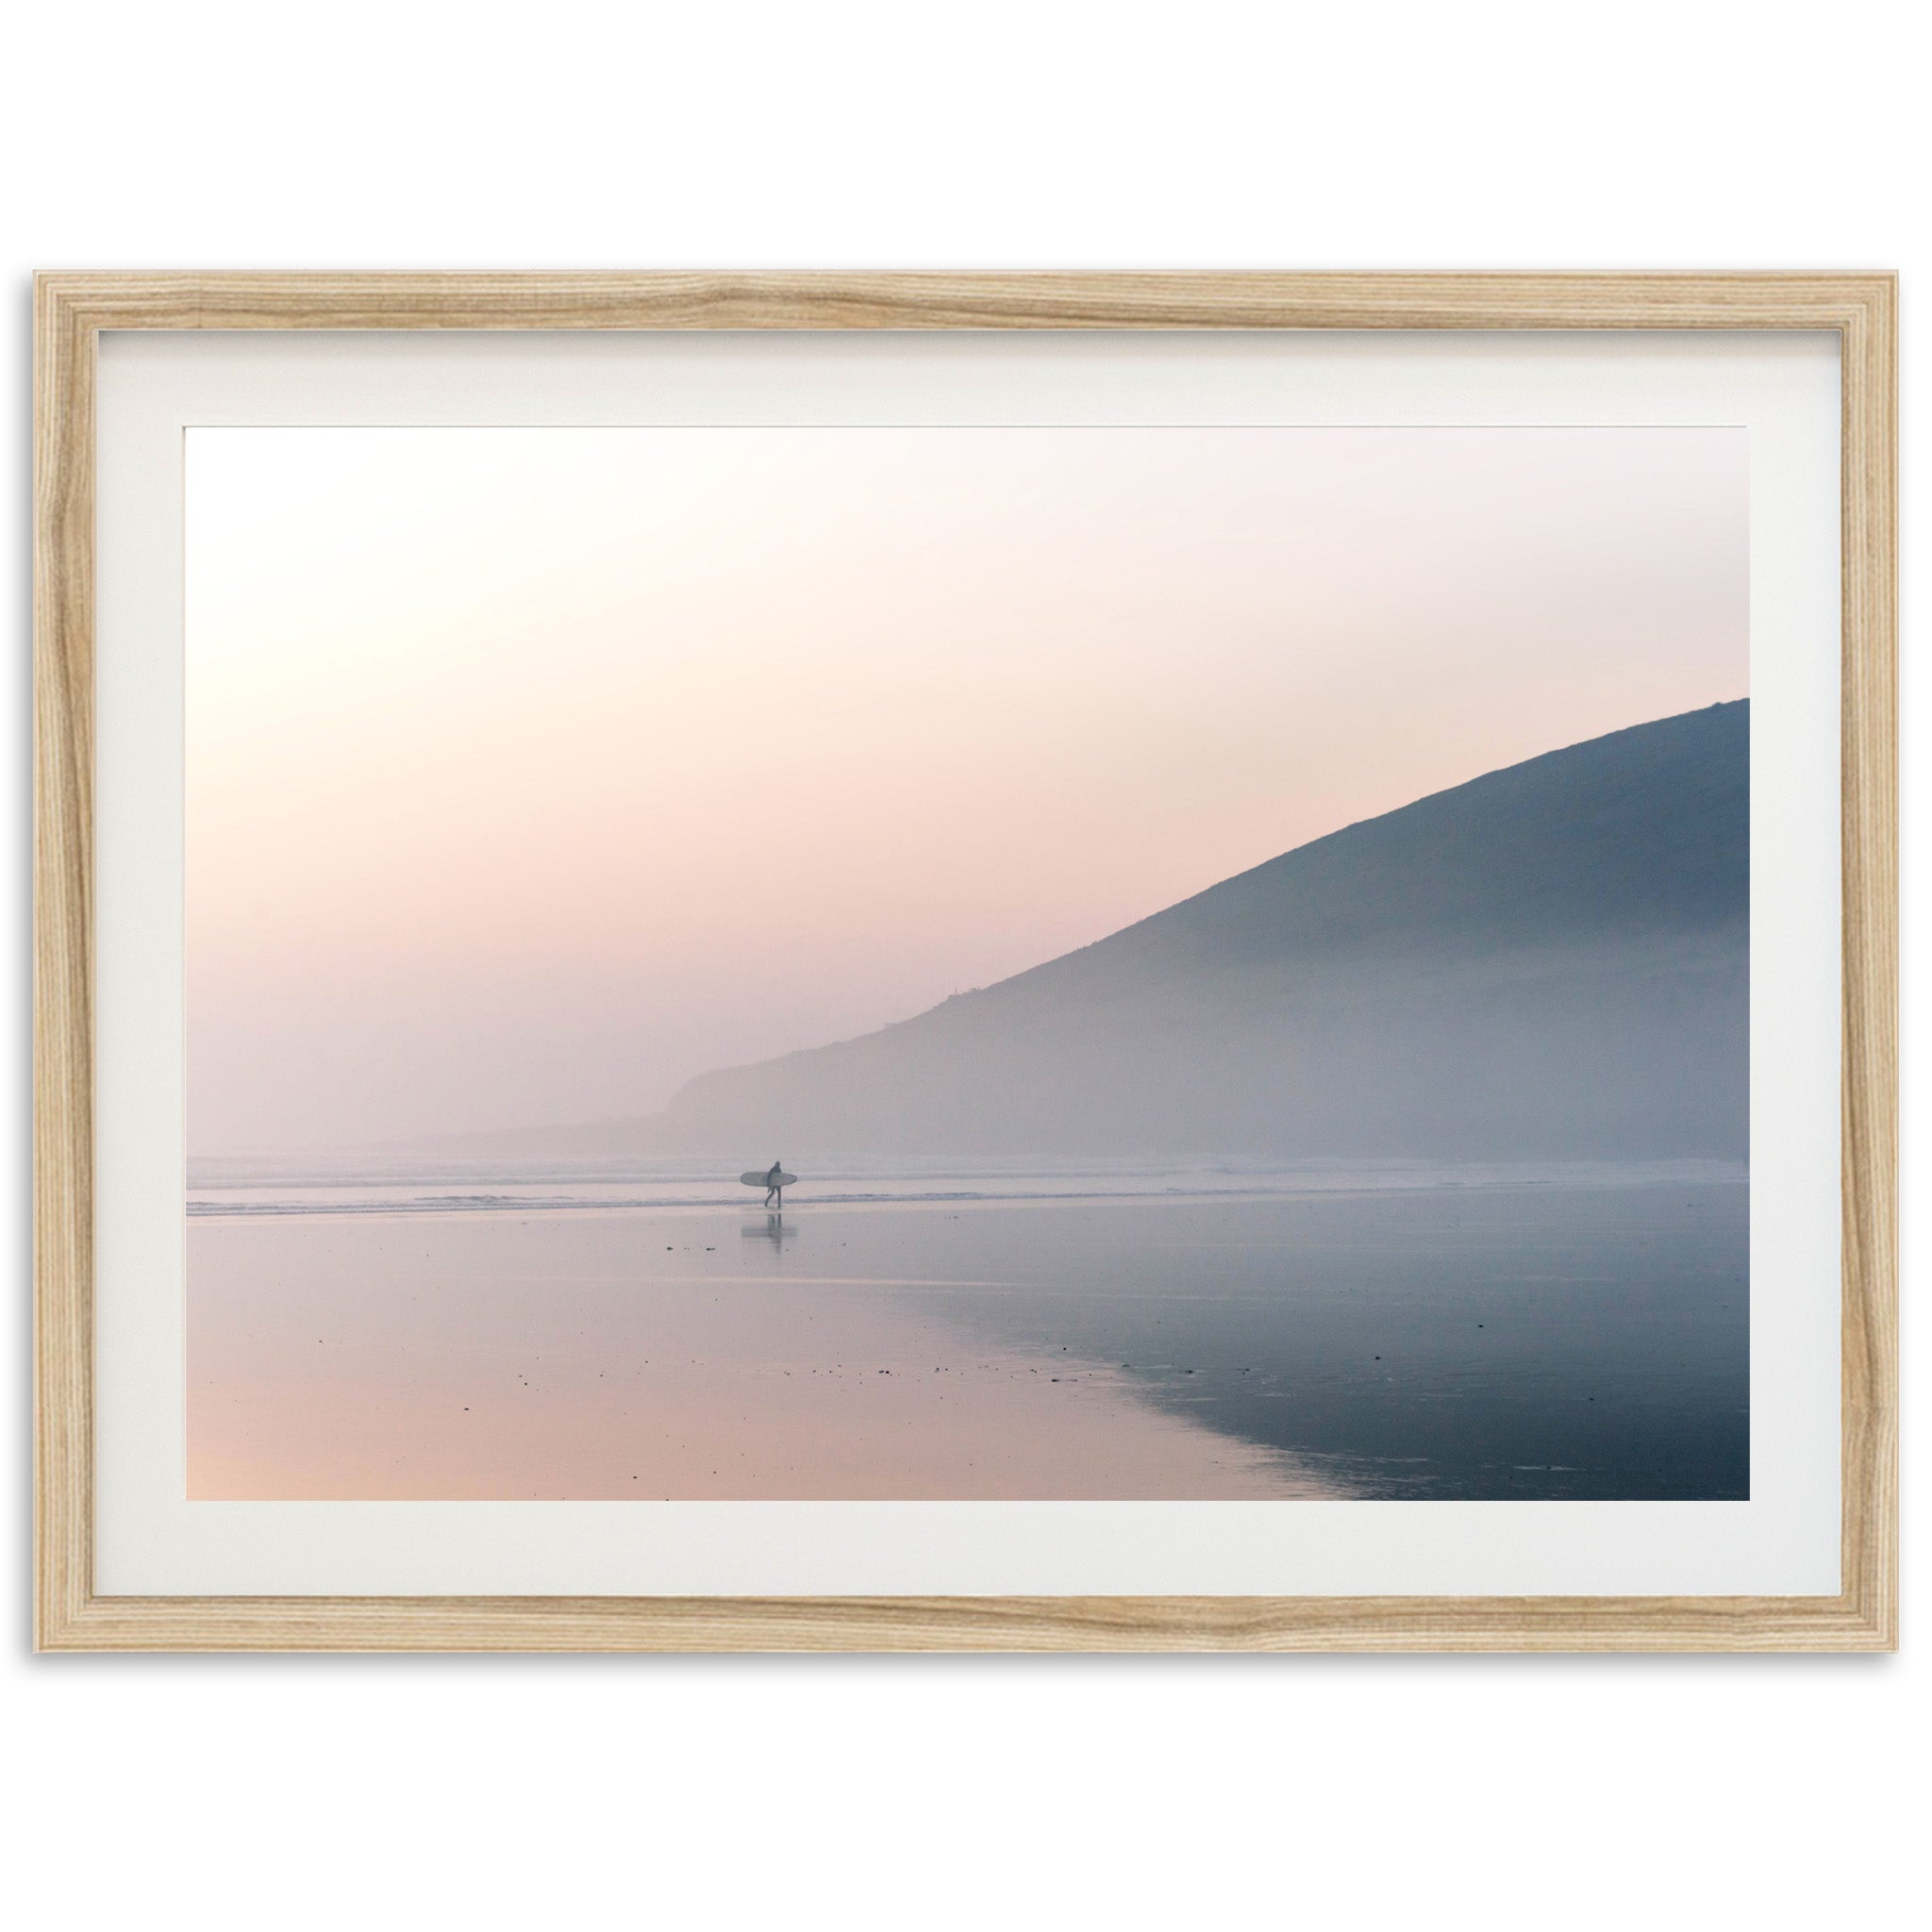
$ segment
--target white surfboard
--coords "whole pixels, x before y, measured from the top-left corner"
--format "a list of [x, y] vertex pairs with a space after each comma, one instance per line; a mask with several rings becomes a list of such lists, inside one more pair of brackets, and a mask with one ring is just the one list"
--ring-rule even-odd
[[742, 1173], [740, 1179], [743, 1185], [763, 1189], [772, 1186], [784, 1187], [795, 1184], [798, 1176], [782, 1171], [774, 1176], [769, 1176], [769, 1170]]

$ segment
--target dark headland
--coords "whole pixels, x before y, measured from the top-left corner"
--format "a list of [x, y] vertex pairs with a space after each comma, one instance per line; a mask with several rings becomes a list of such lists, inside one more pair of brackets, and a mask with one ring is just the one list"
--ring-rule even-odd
[[472, 1139], [469, 1145], [573, 1159], [782, 1145], [788, 1150], [1075, 1157], [1134, 1154], [1518, 1158], [1743, 1157], [1747, 1140], [1749, 708], [1741, 700], [1628, 728], [1506, 768], [1299, 847], [1081, 949], [867, 1036], [697, 1077], [652, 1118]]

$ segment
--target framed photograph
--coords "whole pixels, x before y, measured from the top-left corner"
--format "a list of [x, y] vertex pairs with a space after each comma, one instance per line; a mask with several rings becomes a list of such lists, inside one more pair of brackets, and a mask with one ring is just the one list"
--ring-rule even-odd
[[37, 326], [37, 1636], [45, 1650], [1876, 1650], [1896, 1643], [1895, 284], [1887, 275], [44, 275]]

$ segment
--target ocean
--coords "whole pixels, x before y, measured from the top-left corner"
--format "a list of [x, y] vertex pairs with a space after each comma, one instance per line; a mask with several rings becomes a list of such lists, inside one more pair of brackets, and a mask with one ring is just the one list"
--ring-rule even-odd
[[789, 1159], [802, 1177], [775, 1213], [736, 1174], [770, 1157], [541, 1169], [383, 1158], [319, 1163], [195, 1162], [188, 1194], [189, 1492], [195, 1498], [742, 1499], [1741, 1498], [1749, 1493], [1748, 1185], [1742, 1166], [1722, 1162], [1485, 1164], [1317, 1161], [1282, 1164]]

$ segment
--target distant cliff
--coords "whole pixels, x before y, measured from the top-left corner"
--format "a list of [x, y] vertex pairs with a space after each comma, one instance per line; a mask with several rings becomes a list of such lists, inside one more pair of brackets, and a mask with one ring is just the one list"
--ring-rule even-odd
[[656, 1119], [558, 1136], [558, 1152], [602, 1148], [841, 1150], [1074, 1156], [1116, 1153], [1602, 1157], [1744, 1154], [1748, 1132], [1749, 711], [1742, 700], [1626, 729], [1499, 771], [1297, 848], [1087, 947], [865, 1037], [693, 1079]]

